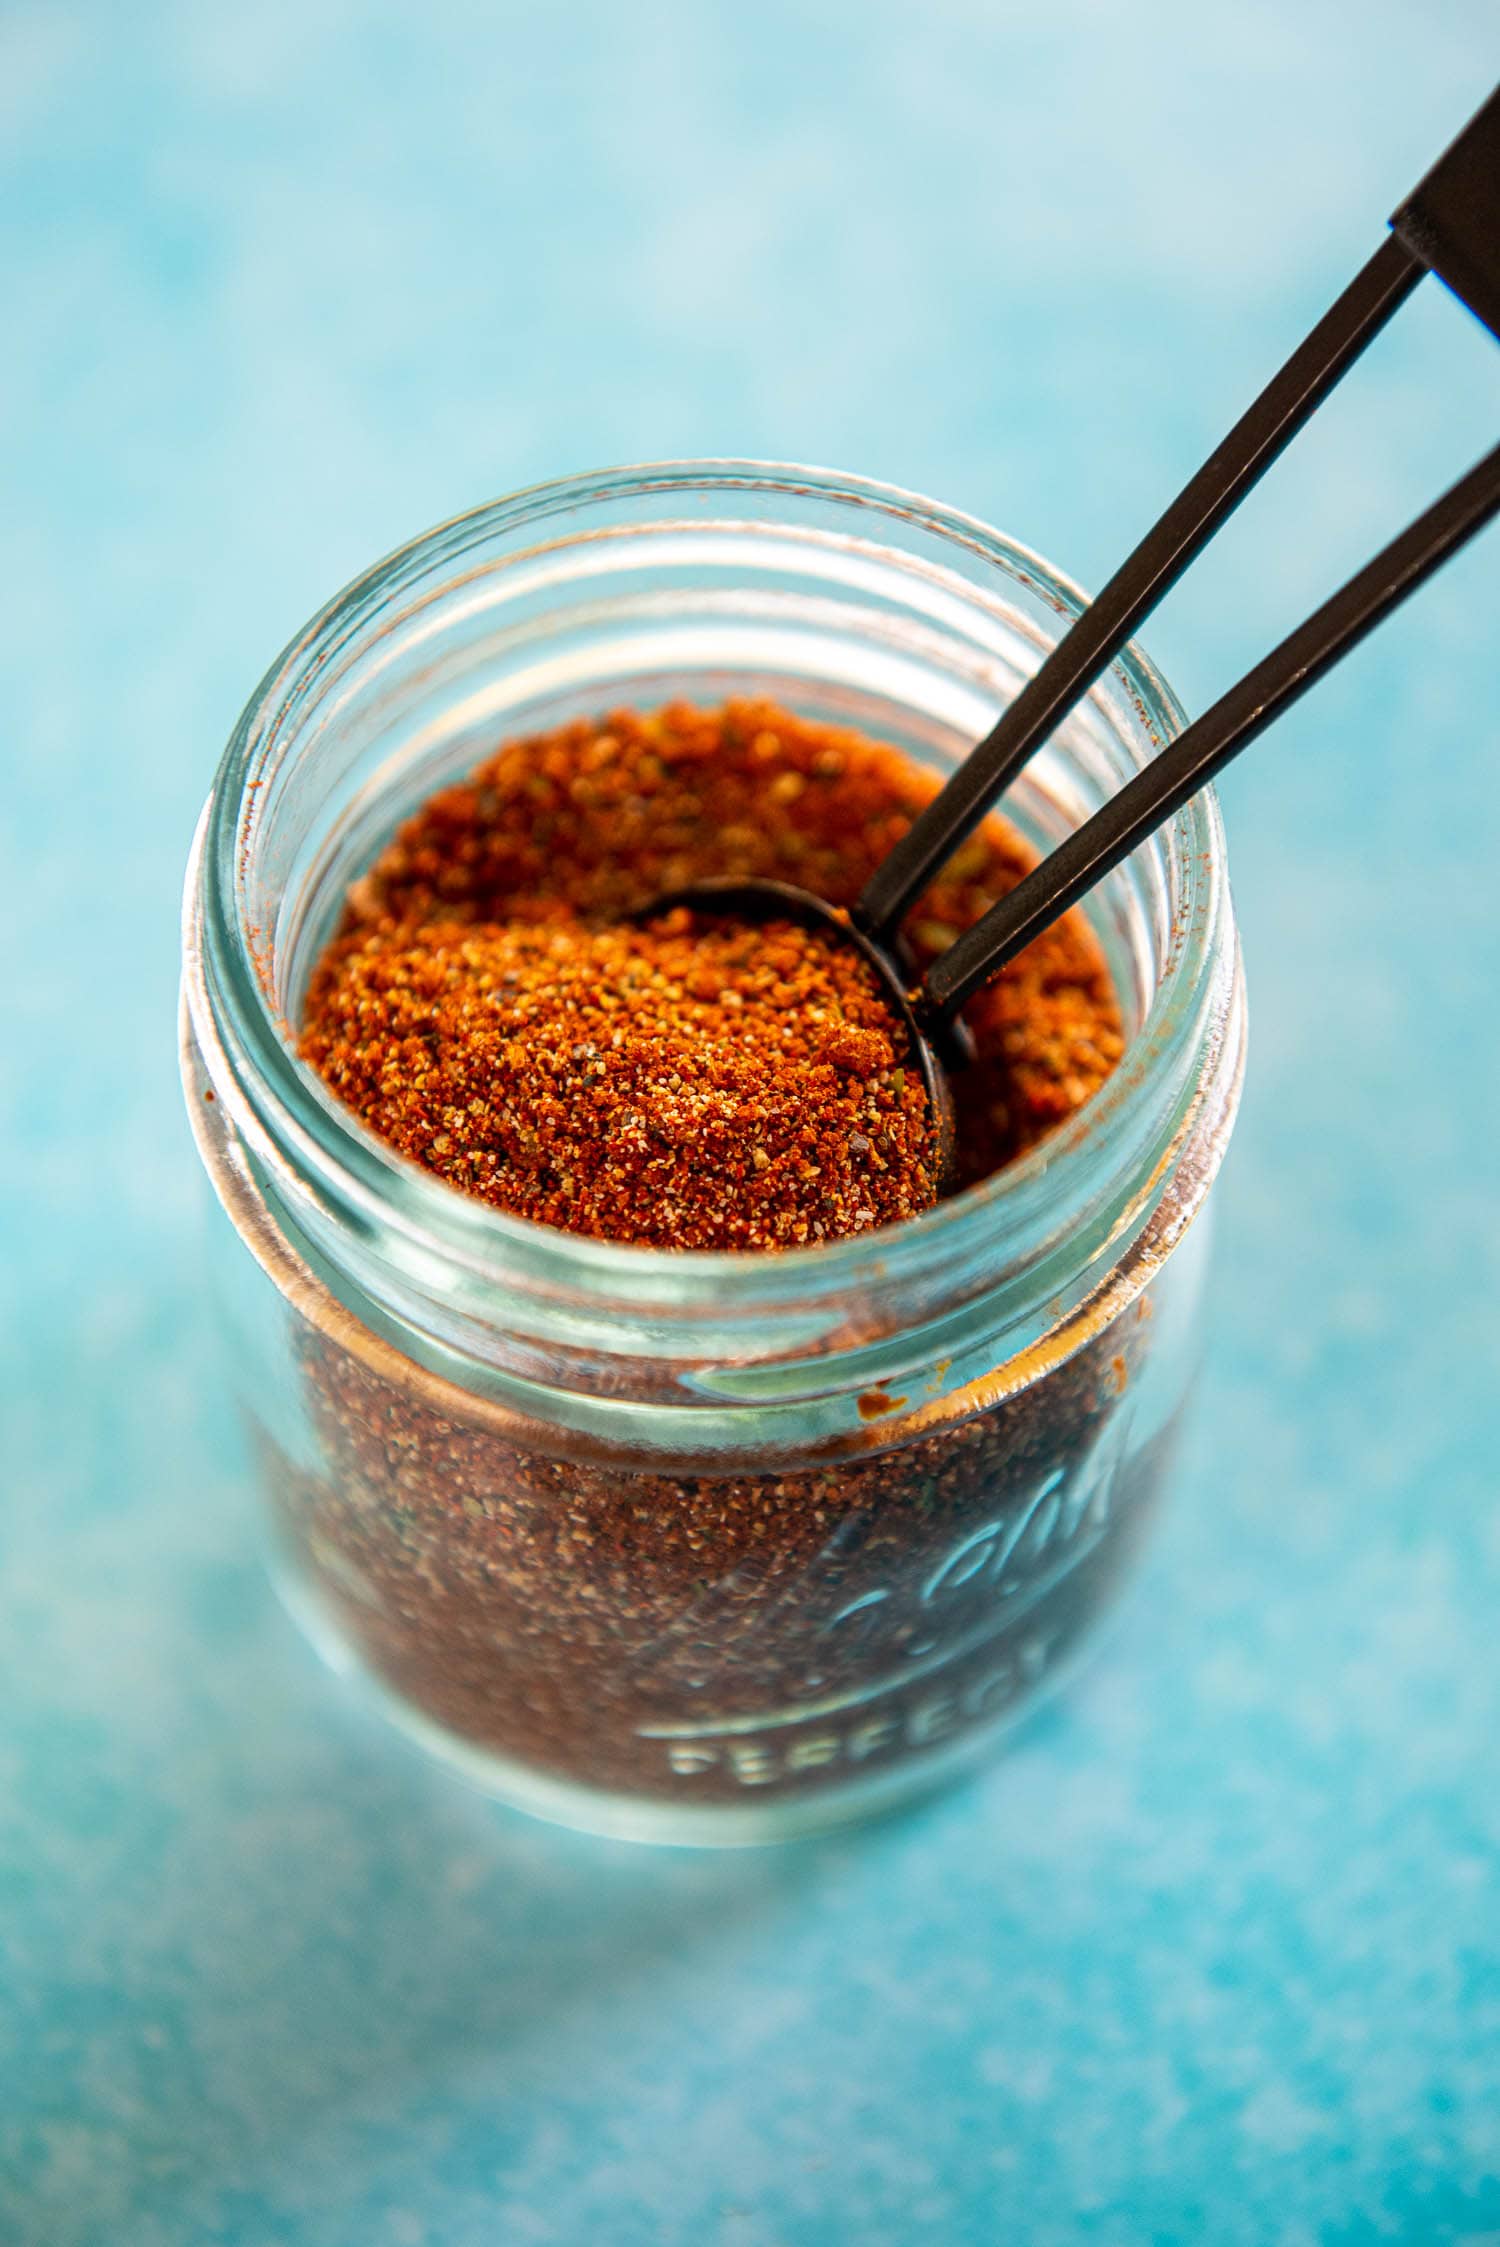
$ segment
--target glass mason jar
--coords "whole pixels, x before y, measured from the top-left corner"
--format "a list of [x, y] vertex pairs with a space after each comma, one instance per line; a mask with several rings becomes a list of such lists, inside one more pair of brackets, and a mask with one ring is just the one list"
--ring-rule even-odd
[[[599, 1242], [537, 1226], [460, 1195], [377, 1140], [299, 1062], [288, 1030], [347, 890], [401, 819], [507, 737], [620, 705], [763, 695], [946, 768], [986, 731], [1082, 600], [1050, 566], [972, 518], [871, 482], [773, 465], [712, 461], [605, 473], [531, 489], [441, 527], [374, 567], [316, 617], [261, 682], [227, 748], [194, 847], [186, 892], [183, 1069], [199, 1146], [222, 1208], [213, 1273], [287, 1599], [330, 1660], [359, 1668], [399, 1723], [481, 1785], [529, 1811], [612, 1834], [692, 1843], [773, 1839], [872, 1811], [970, 1763], [1054, 1679], [1119, 1591], [1156, 1506], [1192, 1370], [1207, 1242], [1204, 1204], [1232, 1125], [1244, 1058], [1244, 1004], [1219, 813], [1206, 793], [1096, 891], [1087, 909], [1116, 981], [1130, 1042], [1112, 1078], [1062, 1127], [1013, 1167], [901, 1226], [781, 1255], [677, 1254]], [[1061, 838], [1181, 726], [1181, 709], [1147, 659], [1128, 650], [1011, 791], [1006, 811], [1039, 848]]]

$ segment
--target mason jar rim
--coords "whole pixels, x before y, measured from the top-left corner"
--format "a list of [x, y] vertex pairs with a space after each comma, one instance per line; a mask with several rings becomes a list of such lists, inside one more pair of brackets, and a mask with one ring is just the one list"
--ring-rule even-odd
[[[1166, 841], [1177, 889], [1174, 928], [1141, 1024], [1109, 1079], [1073, 1116], [1006, 1169], [896, 1226], [770, 1255], [641, 1247], [563, 1233], [462, 1195], [389, 1147], [332, 1097], [297, 1054], [256, 957], [261, 937], [241, 912], [245, 854], [254, 848], [256, 798], [278, 723], [294, 696], [313, 691], [341, 648], [406, 587], [496, 535], [566, 517], [591, 504], [663, 494], [756, 492], [840, 504], [926, 532], [1025, 582], [1065, 620], [1086, 605], [1078, 586], [1038, 555], [968, 513], [879, 481], [777, 462], [709, 458], [640, 464], [541, 482], [456, 516], [400, 546], [346, 585], [287, 645], [247, 703], [222, 757], [196, 839], [185, 895], [185, 997], [210, 1079], [259, 1164], [367, 1240], [379, 1230], [400, 1240], [406, 1260], [439, 1258], [494, 1295], [499, 1319], [520, 1293], [687, 1317], [704, 1300], [729, 1319], [751, 1319], [789, 1301], [827, 1303], [876, 1284], [894, 1297], [933, 1281], [981, 1233], [990, 1258], [1006, 1266], [1064, 1235], [1089, 1157], [1104, 1143], [1137, 1148], [1144, 1191], [1159, 1185], [1184, 1130], [1190, 1086], [1163, 1112], [1163, 1082], [1179, 1080], [1201, 1046], [1227, 910], [1223, 831], [1213, 792], [1205, 789], [1174, 816]], [[1180, 704], [1149, 659], [1132, 642], [1111, 667], [1160, 741], [1186, 723]], [[501, 571], [522, 557], [507, 554], [491, 565]]]

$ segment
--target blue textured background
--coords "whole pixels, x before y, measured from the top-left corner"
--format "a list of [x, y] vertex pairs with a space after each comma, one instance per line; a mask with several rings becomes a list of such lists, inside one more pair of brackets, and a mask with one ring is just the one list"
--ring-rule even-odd
[[[7, 1306], [0, 1408], [0, 2238], [19, 2247], [807, 2247], [1194, 2241], [1196, 2247], [1500, 2240], [1500, 1514], [1497, 634], [1500, 552], [1492, 533], [1256, 752], [1226, 790], [1252, 997], [1252, 1079], [1224, 1191], [1215, 1326], [1189, 1463], [1141, 1600], [1105, 1660], [987, 1779], [916, 1816], [818, 1846], [718, 1859], [595, 1845], [503, 1816], [432, 1772], [317, 1670], [263, 1584], [194, 1281], [196, 1174], [172, 1072], [177, 889], [193, 817], [238, 706], [283, 638], [357, 566], [441, 515], [537, 477], [621, 459], [719, 451], [825, 461], [920, 487], [986, 515], [1095, 584], [1376, 240], [1380, 220], [1483, 92], [1498, 46], [1484, 1], [1011, 6], [988, 0], [537, 7], [262, 0], [252, 7], [0, 5], [0, 669], [5, 757], [0, 1162]], [[1495, 437], [1500, 353], [1431, 283], [1147, 637], [1194, 704]]]

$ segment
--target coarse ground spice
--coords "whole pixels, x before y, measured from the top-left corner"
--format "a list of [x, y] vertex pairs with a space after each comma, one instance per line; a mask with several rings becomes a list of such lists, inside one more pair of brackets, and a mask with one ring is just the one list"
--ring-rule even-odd
[[[1158, 1293], [1175, 1278], [1155, 1271], [1176, 1222], [1172, 1192], [1074, 1345], [916, 1431], [902, 1431], [909, 1380], [860, 1398], [856, 1430], [824, 1459], [729, 1456], [721, 1465], [583, 1443], [413, 1362], [329, 1299], [291, 1311], [306, 1410], [305, 1438], [289, 1451], [268, 1429], [262, 1443], [289, 1567], [402, 1705], [468, 1748], [486, 1752], [524, 1793], [527, 1774], [599, 1795], [727, 1806], [864, 1782], [983, 1730], [1033, 1691], [1111, 1596], [1160, 1491], [1175, 1425], [1171, 1397], [1137, 1433]], [[708, 980], [741, 938], [671, 923], [625, 934], [621, 917], [668, 889], [711, 875], [780, 875], [846, 905], [937, 784], [894, 750], [763, 703], [616, 713], [508, 745], [407, 824], [357, 886], [318, 971], [307, 1016], [307, 1054], [377, 1130], [466, 1190], [561, 1225], [606, 1231], [605, 1179], [567, 1180], [518, 1138], [538, 1052], [499, 1060], [505, 1098], [495, 1113], [494, 1041], [517, 1042], [527, 997], [541, 977], [570, 994], [548, 1017], [552, 1041], [572, 1034], [556, 1014], [591, 1022], [589, 969], [628, 962], [687, 991], [689, 943]], [[1123, 1049], [1118, 1009], [1096, 944], [1075, 916], [1042, 937], [969, 1013], [978, 1059], [959, 1079], [960, 1161], [966, 1181], [1036, 1145], [1102, 1082]], [[930, 958], [1021, 876], [1031, 860], [1020, 839], [997, 819], [966, 844], [915, 912], [907, 934], [916, 960]], [[567, 1106], [596, 1095], [604, 1116], [635, 1095], [598, 1054], [559, 1055]], [[683, 1207], [635, 1216], [636, 1237], [689, 1246]], [[879, 1170], [847, 1168], [835, 1193], [867, 1195]], [[813, 962], [800, 950], [785, 978], [795, 991]]]
[[[815, 1054], [807, 1042], [819, 1004], [891, 1039], [895, 1028], [877, 992], [789, 927], [708, 934], [661, 927], [629, 937], [619, 923], [657, 897], [707, 876], [771, 876], [847, 907], [940, 783], [891, 747], [764, 702], [739, 701], [711, 711], [676, 702], [654, 713], [622, 710], [507, 743], [465, 782], [430, 798], [353, 890], [342, 925], [311, 980], [301, 1049], [337, 1093], [405, 1153], [494, 1204], [572, 1230], [667, 1247], [790, 1246], [893, 1221], [923, 1206], [934, 1185], [918, 1125], [920, 1090], [885, 1059], [866, 1077], [863, 1122], [852, 1089], [807, 1073], [826, 1061], [841, 1075], [838, 1025]], [[1124, 1051], [1119, 1010], [1098, 945], [1075, 913], [1041, 936], [967, 1011], [977, 1058], [956, 1080], [959, 1185], [975, 1182], [1030, 1148], [1093, 1093]], [[1035, 856], [1006, 822], [992, 817], [956, 854], [910, 917], [905, 931], [916, 967], [923, 967], [1027, 872]], [[741, 1131], [748, 1158], [731, 1180], [692, 1170], [692, 1133], [702, 1127], [705, 1156]], [[783, 1028], [791, 1033], [795, 1078], [775, 1058]], [[666, 1207], [646, 1211], [636, 1187], [666, 1190]], [[628, 1005], [614, 983], [626, 972], [641, 977]]]
[[389, 1142], [465, 1191], [522, 1216], [587, 1235], [660, 1248], [750, 1250], [804, 1244], [911, 1217], [936, 1199], [939, 1148], [921, 1077], [905, 1066], [905, 1030], [860, 953], [787, 921], [755, 925], [707, 919], [681, 908], [646, 923], [439, 923], [361, 935], [314, 984], [301, 1049], [335, 1091]]

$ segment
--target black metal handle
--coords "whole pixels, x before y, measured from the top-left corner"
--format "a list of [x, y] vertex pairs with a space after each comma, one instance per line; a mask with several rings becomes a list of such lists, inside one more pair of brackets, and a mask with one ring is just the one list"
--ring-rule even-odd
[[1496, 448], [1147, 766], [989, 911], [935, 963], [922, 988], [919, 1007], [924, 1021], [945, 1021], [1004, 965], [1120, 862], [1311, 686], [1470, 537], [1500, 512], [1500, 451]]
[[1392, 232], [1073, 626], [983, 740], [873, 874], [854, 910], [855, 921], [876, 941], [887, 943], [917, 896], [1255, 485], [1430, 266], [1500, 335], [1500, 93], [1498, 88], [1392, 220]]
[[1394, 235], [1457, 294], [1493, 333], [1500, 339], [1500, 91], [1498, 87], [1390, 221]]
[[1388, 237], [1021, 690], [988, 736], [980, 742], [875, 871], [854, 909], [854, 917], [872, 938], [887, 942], [916, 898], [1176, 582], [1408, 295], [1424, 272], [1420, 260], [1392, 235]]

